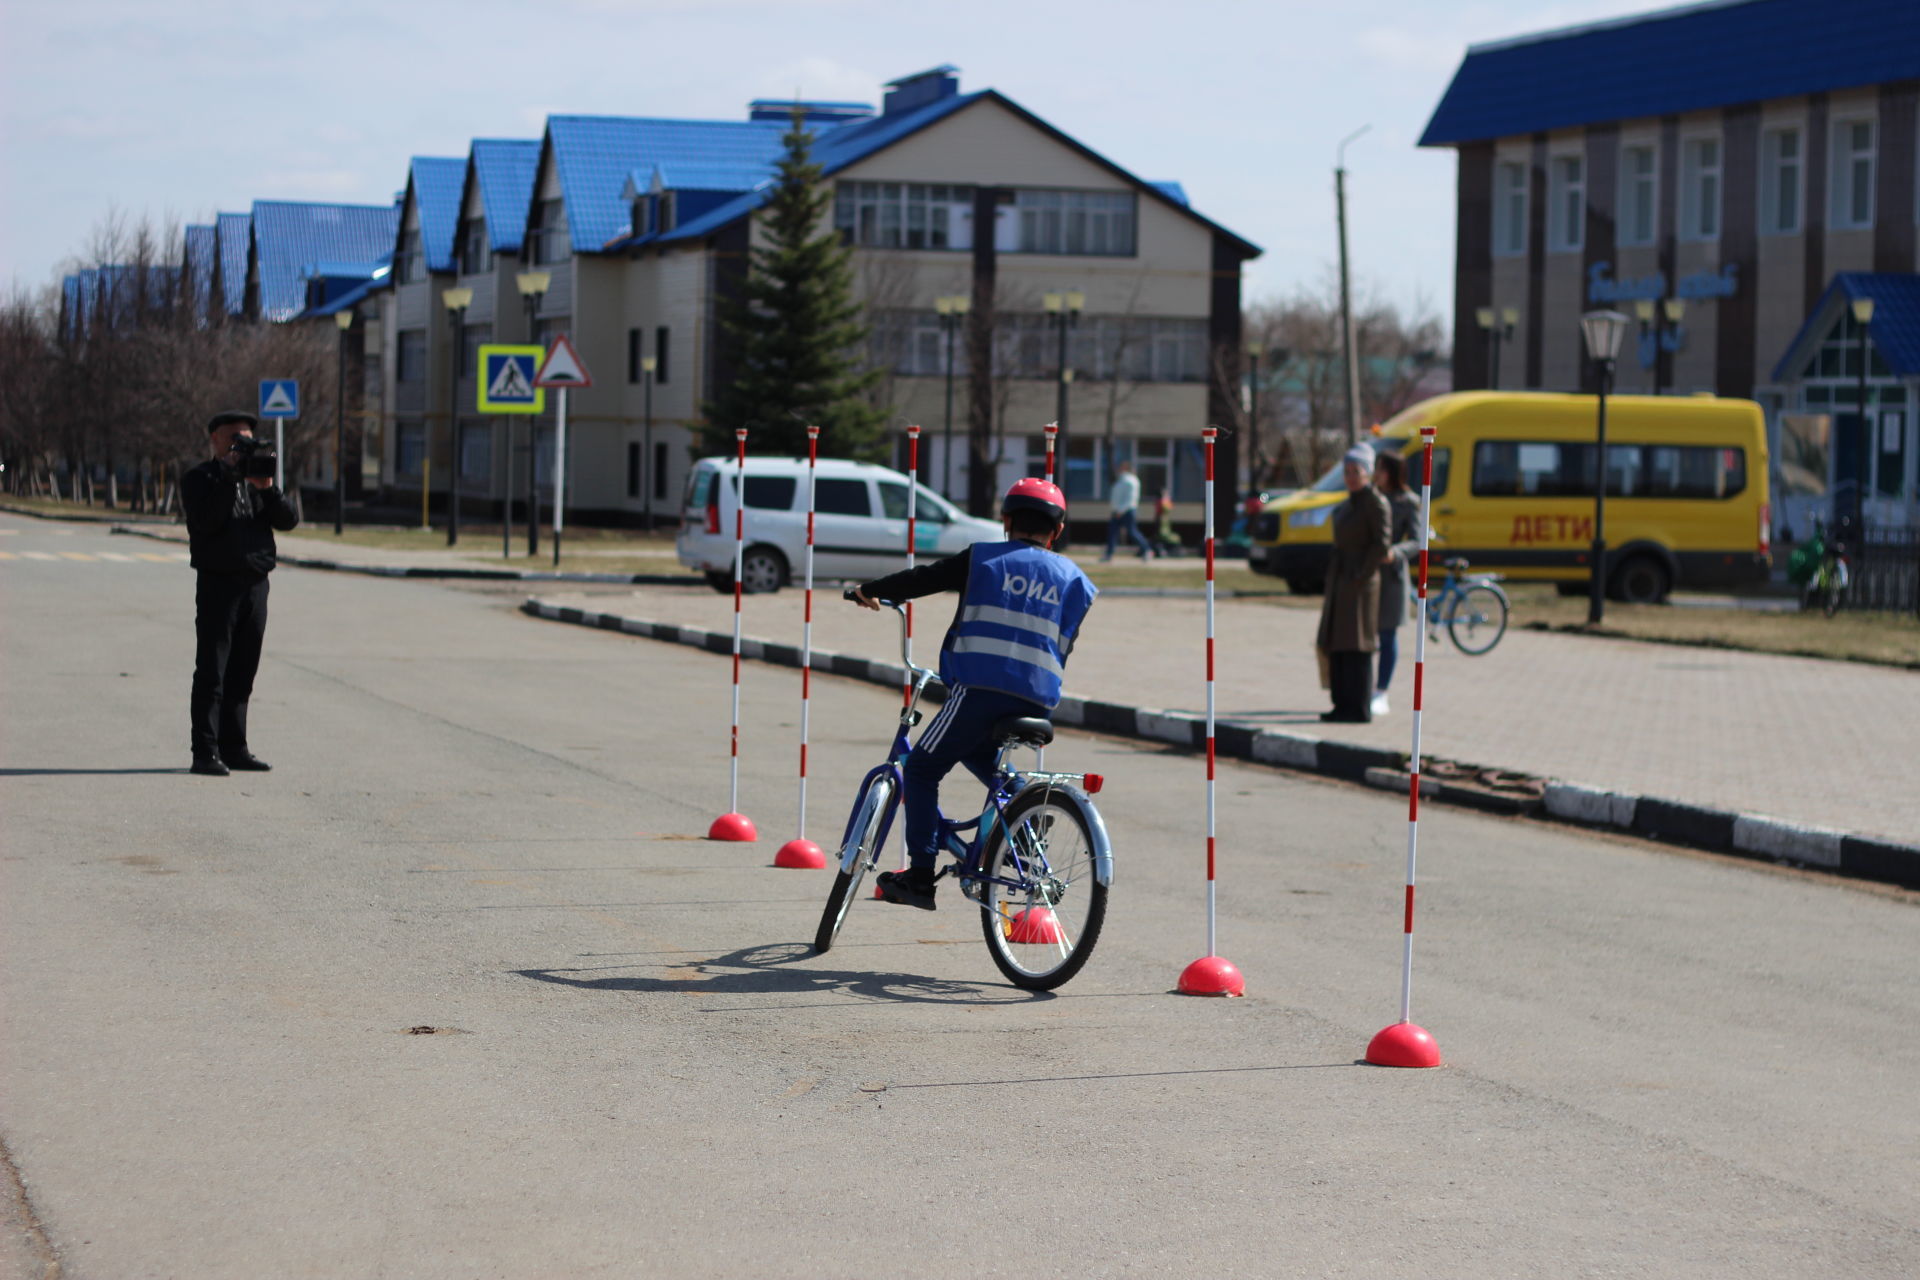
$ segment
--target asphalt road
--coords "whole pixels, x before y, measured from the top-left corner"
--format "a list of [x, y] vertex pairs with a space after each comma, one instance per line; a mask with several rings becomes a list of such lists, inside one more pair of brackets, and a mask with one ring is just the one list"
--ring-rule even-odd
[[[1203, 950], [1203, 770], [1194, 756], [1066, 733], [1048, 761], [1102, 771], [1120, 865], [1107, 930], [1087, 972], [1050, 998], [1005, 986], [952, 893], [936, 915], [860, 902], [831, 955], [809, 954], [826, 876], [767, 867], [794, 822], [795, 675], [747, 667], [743, 796], [767, 838], [751, 847], [698, 839], [726, 802], [727, 662], [691, 650], [538, 622], [513, 612], [517, 595], [287, 570], [277, 575], [252, 736], [275, 773], [213, 781], [185, 774], [192, 576], [178, 562], [98, 559], [133, 541], [0, 516], [0, 686], [0, 1135], [1, 1274], [93, 1278], [316, 1276], [1908, 1276], [1920, 1269], [1920, 991], [1911, 977], [1920, 919], [1916, 897], [1439, 808], [1424, 814], [1416, 1018], [1437, 1035], [1448, 1065], [1419, 1073], [1359, 1065], [1368, 1036], [1396, 1015], [1405, 802], [1380, 793], [1229, 765], [1221, 775], [1221, 950], [1248, 974], [1246, 1000], [1170, 995], [1178, 970]], [[841, 798], [882, 747], [893, 703], [885, 692], [824, 678], [815, 684], [812, 835], [837, 835]]]

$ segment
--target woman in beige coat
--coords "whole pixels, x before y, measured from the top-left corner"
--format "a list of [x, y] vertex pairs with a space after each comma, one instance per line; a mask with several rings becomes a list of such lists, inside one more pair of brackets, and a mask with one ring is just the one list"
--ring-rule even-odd
[[1334, 709], [1321, 715], [1323, 722], [1370, 722], [1373, 687], [1372, 656], [1376, 649], [1381, 567], [1390, 547], [1388, 501], [1373, 485], [1374, 450], [1364, 442], [1347, 451], [1343, 461], [1344, 479], [1350, 495], [1332, 515], [1332, 548], [1316, 645], [1325, 654]]

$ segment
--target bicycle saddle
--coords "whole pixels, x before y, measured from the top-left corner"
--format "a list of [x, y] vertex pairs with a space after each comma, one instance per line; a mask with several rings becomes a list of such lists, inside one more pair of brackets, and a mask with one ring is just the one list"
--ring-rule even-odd
[[1050, 722], [1042, 718], [1010, 716], [996, 722], [992, 730], [992, 737], [996, 744], [1017, 743], [1034, 747], [1044, 747], [1054, 739], [1054, 729]]

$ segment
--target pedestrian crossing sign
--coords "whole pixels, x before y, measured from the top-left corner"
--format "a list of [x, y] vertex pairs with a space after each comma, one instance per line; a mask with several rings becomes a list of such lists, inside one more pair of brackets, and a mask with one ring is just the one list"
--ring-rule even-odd
[[479, 346], [480, 376], [477, 383], [479, 413], [535, 413], [544, 412], [544, 391], [535, 384], [535, 375], [546, 353], [545, 348], [538, 345], [487, 344]]

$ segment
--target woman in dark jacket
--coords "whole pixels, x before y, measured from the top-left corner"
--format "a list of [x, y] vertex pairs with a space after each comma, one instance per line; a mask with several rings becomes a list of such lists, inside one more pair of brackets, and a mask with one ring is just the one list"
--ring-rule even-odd
[[1332, 516], [1332, 547], [1316, 646], [1326, 655], [1333, 709], [1320, 718], [1330, 722], [1369, 722], [1373, 688], [1371, 656], [1377, 646], [1381, 565], [1390, 551], [1388, 501], [1371, 485], [1375, 451], [1365, 443], [1354, 446], [1344, 457], [1344, 479], [1350, 494]]
[[1389, 713], [1387, 692], [1397, 660], [1397, 631], [1407, 612], [1409, 569], [1418, 556], [1420, 544], [1420, 499], [1407, 488], [1405, 459], [1391, 450], [1379, 452], [1374, 467], [1374, 485], [1389, 501], [1389, 536], [1391, 544], [1382, 566], [1378, 628], [1378, 674], [1370, 711], [1377, 717]]

